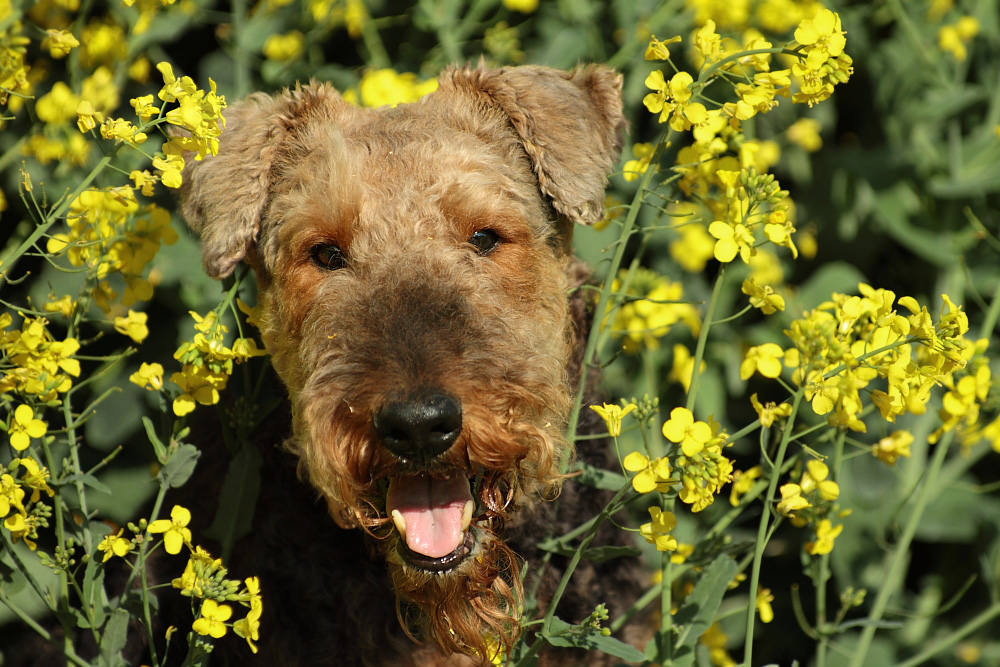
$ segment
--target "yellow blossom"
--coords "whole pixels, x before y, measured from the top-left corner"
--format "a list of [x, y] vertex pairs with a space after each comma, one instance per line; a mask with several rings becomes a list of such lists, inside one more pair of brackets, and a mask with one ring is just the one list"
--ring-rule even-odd
[[604, 403], [602, 406], [593, 405], [589, 407], [603, 419], [607, 427], [610, 437], [618, 437], [621, 432], [621, 423], [624, 416], [637, 409], [637, 407], [634, 403], [630, 403], [624, 407], [617, 405]]
[[709, 225], [708, 232], [717, 239], [714, 251], [714, 255], [717, 260], [724, 263], [732, 262], [738, 254], [745, 264], [755, 252], [754, 245], [755, 241], [752, 232], [742, 223], [731, 224], [717, 220]]
[[191, 532], [187, 527], [191, 517], [190, 511], [180, 505], [174, 505], [170, 514], [170, 519], [161, 519], [151, 522], [148, 527], [148, 532], [155, 534], [163, 533], [164, 549], [170, 554], [174, 555], [180, 553], [182, 545], [191, 541]]
[[756, 371], [765, 377], [774, 379], [780, 376], [782, 369], [782, 364], [781, 360], [785, 352], [779, 345], [772, 343], [767, 343], [762, 345], [749, 348], [740, 367], [740, 378], [747, 381]]
[[114, 327], [117, 332], [129, 336], [135, 343], [142, 343], [148, 335], [149, 331], [146, 323], [148, 316], [145, 312], [137, 312], [129, 309], [127, 317], [116, 317], [114, 320]]
[[662, 457], [651, 460], [646, 456], [638, 452], [632, 452], [624, 458], [623, 465], [626, 470], [637, 473], [632, 480], [633, 488], [640, 493], [646, 493], [656, 490], [663, 492], [669, 490], [671, 484], [677, 481], [670, 478], [671, 470], [667, 457]]
[[751, 394], [751, 402], [760, 419], [762, 426], [771, 427], [776, 420], [780, 418], [787, 418], [791, 413], [792, 406], [788, 403], [784, 403], [777, 405], [773, 402], [769, 402], [765, 405], [761, 404], [757, 397], [757, 393]]
[[942, 26], [938, 31], [938, 47], [943, 51], [952, 55], [954, 59], [960, 62], [966, 60], [968, 55], [967, 46], [979, 32], [979, 21], [973, 16], [963, 16], [954, 24]]
[[822, 519], [816, 527], [816, 540], [806, 543], [806, 551], [812, 555], [821, 555], [830, 553], [833, 548], [835, 538], [843, 531], [843, 525], [833, 526], [831, 521], [827, 519]]
[[676, 539], [669, 534], [676, 526], [676, 516], [671, 512], [665, 511], [655, 505], [648, 508], [651, 519], [651, 523], [641, 524], [640, 533], [647, 542], [655, 544], [657, 551], [675, 551], [678, 546]]
[[215, 600], [207, 599], [202, 602], [201, 617], [194, 621], [192, 628], [196, 633], [205, 636], [210, 636], [216, 639], [220, 638], [225, 635], [227, 631], [227, 627], [225, 623], [232, 615], [232, 608], [228, 605], [219, 605]]
[[31, 438], [41, 438], [47, 431], [47, 424], [43, 420], [37, 419], [31, 406], [22, 403], [13, 411], [13, 418], [9, 426], [8, 433], [10, 445], [17, 451], [22, 451], [28, 448]]
[[648, 61], [657, 60], [668, 60], [670, 56], [668, 45], [674, 43], [679, 43], [683, 40], [679, 35], [666, 40], [660, 40], [656, 39], [655, 35], [651, 35], [649, 44], [647, 46], [644, 53], [644, 59]]
[[795, 512], [812, 506], [802, 495], [802, 489], [798, 484], [788, 483], [780, 487], [780, 491], [782, 498], [777, 505], [777, 511], [784, 516], [790, 516]]
[[771, 315], [778, 311], [784, 311], [785, 307], [785, 302], [782, 296], [775, 293], [772, 287], [765, 285], [758, 285], [756, 281], [752, 276], [743, 281], [741, 291], [750, 297], [749, 301], [752, 306], [761, 310], [764, 315]]
[[734, 471], [731, 488], [730, 503], [734, 508], [739, 505], [743, 496], [749, 492], [755, 484], [755, 480], [759, 479], [762, 475], [762, 468], [759, 466], [755, 466], [745, 471]]
[[252, 652], [257, 653], [257, 647], [253, 642], [259, 639], [259, 620], [262, 613], [262, 599], [260, 595], [259, 581], [257, 577], [252, 577], [245, 580], [246, 589], [249, 596], [249, 602], [250, 610], [245, 618], [238, 621], [233, 625], [234, 633], [246, 640]]
[[894, 466], [899, 457], [910, 458], [910, 447], [914, 440], [913, 436], [909, 432], [904, 430], [900, 430], [893, 433], [872, 446], [872, 454], [887, 465]]
[[624, 180], [630, 182], [638, 179], [640, 175], [646, 172], [650, 164], [651, 158], [654, 152], [654, 146], [650, 143], [638, 143], [633, 145], [632, 150], [637, 159], [626, 161], [623, 167], [623, 176]]
[[758, 584], [758, 589], [755, 601], [755, 607], [759, 614], [762, 623], [770, 623], [774, 617], [773, 609], [770, 603], [775, 599], [771, 593], [770, 589], [761, 588]]
[[164, 370], [161, 364], [157, 363], [147, 363], [143, 362], [138, 370], [129, 376], [129, 381], [145, 389], [159, 391], [163, 386], [163, 376]]
[[106, 562], [113, 556], [123, 557], [129, 553], [132, 545], [131, 540], [122, 537], [123, 531], [121, 528], [116, 535], [106, 535], [97, 546], [98, 550], [104, 552], [102, 562]]
[[[671, 370], [668, 376], [668, 381], [680, 383], [686, 392], [690, 391], [690, 386], [694, 371], [694, 359], [689, 350], [685, 345], [678, 343], [673, 346], [673, 358]], [[703, 359], [699, 368], [702, 373], [707, 367], [706, 363]]]
[[43, 309], [47, 312], [57, 313], [67, 318], [71, 317], [77, 306], [77, 301], [73, 299], [68, 295], [65, 295], [56, 300], [47, 302], [43, 305]]
[[818, 460], [811, 460], [806, 464], [806, 468], [803, 472], [799, 484], [803, 494], [809, 494], [816, 489], [823, 500], [830, 501], [836, 500], [839, 496], [839, 487], [836, 482], [828, 479], [829, 473], [829, 469], [826, 464]]
[[304, 44], [304, 36], [299, 30], [293, 30], [285, 34], [273, 34], [268, 37], [263, 46], [263, 54], [267, 59], [278, 62], [287, 62], [295, 59], [301, 54]]
[[42, 492], [44, 492], [50, 497], [55, 496], [55, 491], [48, 485], [47, 480], [51, 477], [47, 468], [38, 464], [32, 457], [28, 456], [15, 459], [9, 464], [12, 471], [20, 467], [25, 468], [24, 472], [21, 476], [21, 482], [33, 491], [29, 502], [37, 502], [40, 498]]
[[80, 45], [80, 42], [70, 32], [63, 30], [49, 29], [43, 42], [42, 47], [47, 49], [51, 57], [57, 59], [63, 58], [69, 54], [70, 50]]
[[670, 419], [662, 426], [662, 433], [669, 441], [680, 444], [685, 456], [691, 457], [698, 453], [712, 438], [711, 428], [706, 422], [695, 421], [691, 411], [683, 407], [677, 407], [670, 412]]
[[540, 0], [503, 0], [503, 6], [509, 10], [527, 14], [536, 11]]
[[789, 141], [801, 147], [808, 152], [817, 152], [822, 146], [822, 139], [820, 133], [821, 125], [819, 121], [811, 118], [801, 118], [787, 128], [786, 135]]

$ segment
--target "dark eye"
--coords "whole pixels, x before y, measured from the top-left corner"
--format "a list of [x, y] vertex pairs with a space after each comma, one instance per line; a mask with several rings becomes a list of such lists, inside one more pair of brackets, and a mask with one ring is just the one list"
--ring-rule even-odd
[[341, 249], [337, 246], [333, 244], [321, 244], [314, 246], [311, 250], [311, 256], [313, 260], [319, 267], [329, 270], [335, 270], [347, 267], [347, 258]]
[[484, 256], [490, 253], [499, 245], [500, 241], [499, 235], [491, 229], [484, 229], [476, 232], [471, 236], [468, 242], [473, 246], [478, 254]]

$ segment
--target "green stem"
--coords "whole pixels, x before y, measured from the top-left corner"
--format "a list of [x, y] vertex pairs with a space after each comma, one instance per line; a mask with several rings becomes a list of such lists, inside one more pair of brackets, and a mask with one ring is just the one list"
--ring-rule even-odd
[[584, 552], [600, 527], [612, 514], [621, 498], [631, 491], [631, 483], [628, 483], [620, 490], [616, 494], [600, 513], [583, 538], [567, 566], [557, 588], [550, 601], [549, 606], [543, 621], [543, 634], [548, 633], [559, 601], [564, 593], [572, 575], [579, 563]]
[[120, 144], [113, 147], [111, 151], [101, 159], [71, 194], [62, 200], [60, 204], [48, 214], [42, 222], [38, 224], [33, 232], [17, 247], [5, 261], [0, 274], [0, 279], [10, 272], [20, 257], [39, 241], [48, 231], [51, 226], [64, 216], [72, 203], [82, 192], [86, 190], [96, 178], [110, 163], [124, 144]]
[[241, 45], [240, 40], [244, 32], [246, 13], [246, 0], [233, 0], [231, 13], [233, 34], [234, 76], [233, 80], [236, 97], [241, 98], [247, 95], [250, 91], [250, 67], [248, 61], [249, 55]]
[[901, 583], [905, 563], [908, 559], [910, 545], [928, 503], [934, 492], [936, 482], [955, 434], [954, 430], [947, 432], [937, 444], [935, 453], [927, 470], [923, 484], [919, 491], [914, 509], [909, 518], [892, 557], [886, 576], [873, 605], [868, 618], [869, 624], [865, 626], [858, 644], [851, 658], [850, 667], [862, 667], [880, 621], [895, 589]]
[[725, 278], [727, 264], [722, 264], [716, 279], [703, 321], [694, 355], [692, 376], [685, 407], [693, 413], [700, 382], [700, 369], [709, 332], [712, 323], [712, 319], [722, 288]]
[[[802, 398], [803, 391], [799, 390], [794, 396], [791, 413], [786, 422], [779, 448], [772, 468], [758, 530], [751, 576], [749, 592], [752, 599], [755, 595], [759, 584], [763, 553], [765, 547], [771, 508], [777, 488], [781, 469], [788, 445], [791, 440], [794, 423]], [[743, 665], [747, 667], [751, 665], [753, 637], [756, 613], [755, 605], [751, 604], [747, 615], [746, 632], [744, 651]]]
[[1000, 602], [996, 602], [955, 631], [939, 639], [926, 649], [912, 658], [897, 664], [897, 667], [915, 667], [927, 663], [929, 659], [949, 648], [968, 635], [991, 621], [1000, 614]]
[[[827, 605], [827, 582], [830, 577], [830, 570], [829, 566], [830, 554], [826, 553], [820, 556], [818, 563], [818, 571], [815, 583], [816, 589], [816, 627], [819, 632], [819, 640], [817, 644], [815, 667], [826, 667], [826, 654], [829, 642], [829, 635], [826, 627], [827, 621], [826, 611]], [[836, 482], [840, 477], [840, 471], [843, 460], [846, 431], [841, 428], [838, 433], [834, 448], [833, 464], [831, 468], [831, 479]]]
[[979, 338], [990, 338], [997, 324], [998, 319], [1000, 319], [1000, 283], [998, 283], [992, 298], [989, 309], [981, 324], [979, 334]]
[[582, 361], [581, 373], [578, 383], [574, 405], [569, 417], [567, 429], [567, 437], [574, 442], [588, 376], [588, 370], [604, 337], [605, 329], [603, 325], [612, 291], [612, 284], [623, 259], [627, 240], [631, 234], [640, 210], [643, 196], [649, 185], [656, 170], [651, 166], [657, 164], [667, 144], [674, 134], [673, 130], [659, 140], [650, 162], [650, 168], [643, 174], [622, 227], [620, 241], [617, 245], [596, 305], [594, 309], [594, 322], [589, 333]]

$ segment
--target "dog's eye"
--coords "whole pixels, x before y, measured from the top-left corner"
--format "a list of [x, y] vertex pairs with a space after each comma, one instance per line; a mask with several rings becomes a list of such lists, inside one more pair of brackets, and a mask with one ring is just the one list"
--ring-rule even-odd
[[468, 242], [473, 246], [478, 254], [484, 256], [490, 253], [499, 245], [500, 241], [499, 235], [491, 229], [484, 229], [476, 232], [471, 236]]
[[341, 249], [337, 246], [333, 244], [321, 244], [313, 247], [311, 251], [311, 256], [314, 262], [322, 268], [329, 270], [335, 270], [343, 268], [347, 266], [347, 258]]

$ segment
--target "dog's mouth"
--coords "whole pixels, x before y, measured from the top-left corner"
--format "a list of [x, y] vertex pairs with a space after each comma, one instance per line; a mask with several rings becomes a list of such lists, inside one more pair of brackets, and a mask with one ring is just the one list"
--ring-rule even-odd
[[463, 471], [453, 470], [443, 474], [423, 473], [390, 477], [386, 500], [386, 510], [400, 536], [399, 555], [411, 566], [428, 572], [441, 573], [455, 568], [474, 551], [476, 540], [472, 523], [476, 505], [469, 478]]

